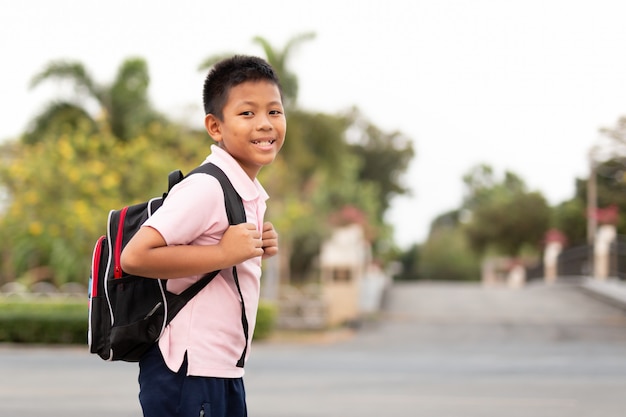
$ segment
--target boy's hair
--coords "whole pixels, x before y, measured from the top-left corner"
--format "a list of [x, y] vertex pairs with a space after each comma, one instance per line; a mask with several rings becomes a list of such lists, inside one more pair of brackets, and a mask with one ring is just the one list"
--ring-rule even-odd
[[264, 60], [254, 56], [237, 55], [223, 60], [214, 65], [205, 79], [203, 91], [203, 102], [206, 115], [212, 114], [220, 120], [223, 120], [223, 109], [228, 99], [228, 94], [232, 88], [244, 82], [265, 80], [276, 84], [282, 97], [282, 89], [278, 78], [272, 66]]

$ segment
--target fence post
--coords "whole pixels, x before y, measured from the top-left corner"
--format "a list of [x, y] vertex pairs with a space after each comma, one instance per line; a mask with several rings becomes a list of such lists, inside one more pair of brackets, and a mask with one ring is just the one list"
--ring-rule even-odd
[[614, 225], [603, 225], [598, 228], [594, 246], [594, 255], [593, 270], [594, 278], [600, 280], [605, 280], [608, 278], [610, 269], [610, 249], [611, 243], [616, 239], [616, 229]]
[[544, 252], [544, 281], [547, 283], [552, 283], [557, 280], [558, 272], [558, 258], [562, 251], [563, 246], [561, 242], [557, 241], [547, 242], [546, 248]]

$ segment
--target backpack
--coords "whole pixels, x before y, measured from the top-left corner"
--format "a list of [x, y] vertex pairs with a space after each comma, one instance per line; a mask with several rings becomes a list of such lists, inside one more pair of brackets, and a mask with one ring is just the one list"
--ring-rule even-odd
[[[167, 325], [184, 306], [192, 298], [220, 272], [216, 271], [207, 274], [180, 294], [176, 295], [166, 290], [166, 280], [142, 277], [128, 274], [121, 269], [120, 262], [122, 250], [147, 219], [162, 205], [167, 193], [160, 197], [156, 197], [146, 202], [109, 211], [106, 234], [98, 239], [94, 247], [89, 287], [89, 319], [88, 342], [90, 352], [99, 355], [103, 360], [137, 362], [146, 351], [158, 341]], [[200, 173], [212, 175], [220, 181], [224, 194], [226, 211], [230, 225], [242, 223], [246, 221], [242, 200], [222, 170], [210, 163], [206, 163], [191, 171], [187, 176]], [[236, 269], [233, 266], [233, 274], [242, 304], [242, 324], [246, 345], [237, 366], [242, 367], [248, 345], [248, 326]], [[173, 171], [168, 178], [168, 191], [184, 178], [180, 171]]]

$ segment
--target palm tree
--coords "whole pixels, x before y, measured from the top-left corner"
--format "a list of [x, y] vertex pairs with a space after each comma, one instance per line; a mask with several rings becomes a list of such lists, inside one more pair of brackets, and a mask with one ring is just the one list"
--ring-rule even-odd
[[[95, 82], [82, 63], [73, 61], [53, 61], [31, 79], [31, 89], [39, 86], [42, 82], [54, 79], [68, 81], [73, 85], [76, 96], [72, 99], [56, 101], [50, 104], [42, 113], [35, 117], [23, 140], [28, 143], [38, 142], [45, 133], [56, 133], [68, 126], [73, 127], [86, 122], [92, 130], [98, 128], [97, 117], [103, 118], [107, 122], [113, 134], [122, 141], [126, 141], [138, 134], [146, 125], [155, 120], [163, 120], [163, 117], [154, 110], [149, 101], [147, 93], [149, 82], [149, 76], [146, 61], [140, 58], [128, 58], [121, 64], [114, 82], [110, 85], [102, 85]], [[87, 101], [95, 101], [99, 107], [98, 115], [94, 116], [86, 109]]]

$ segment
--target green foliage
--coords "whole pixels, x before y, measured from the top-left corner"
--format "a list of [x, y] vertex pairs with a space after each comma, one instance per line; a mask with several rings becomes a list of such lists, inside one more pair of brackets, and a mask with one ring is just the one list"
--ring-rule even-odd
[[277, 307], [273, 304], [261, 301], [258, 308], [255, 329], [253, 336], [254, 340], [262, 340], [268, 338], [274, 330], [278, 311]]
[[25, 144], [32, 145], [38, 142], [44, 138], [49, 138], [53, 139], [62, 135], [79, 129], [89, 134], [97, 132], [98, 127], [97, 122], [83, 109], [71, 103], [65, 102], [55, 102], [50, 105], [31, 122], [30, 130], [23, 135], [22, 140]]
[[[596, 203], [598, 208], [605, 208], [612, 205], [617, 206], [619, 214], [617, 226], [618, 234], [626, 234], [626, 187], [626, 158], [618, 157], [599, 163], [596, 168], [596, 185], [597, 199]], [[587, 241], [587, 205], [588, 179], [576, 179], [576, 194], [570, 199], [554, 207], [552, 211], [552, 224], [566, 235], [570, 244], [579, 244]], [[626, 122], [624, 117], [621, 121]]]
[[142, 58], [129, 58], [122, 63], [112, 85], [98, 85], [81, 63], [72, 61], [52, 61], [31, 80], [31, 89], [46, 81], [54, 79], [66, 81], [74, 86], [75, 96], [68, 100], [53, 103], [41, 114], [34, 119], [30, 129], [25, 133], [23, 141], [30, 144], [40, 141], [45, 136], [52, 140], [56, 137], [49, 134], [69, 124], [74, 127], [86, 119], [94, 126], [98, 124], [95, 118], [84, 108], [88, 101], [96, 102], [100, 107], [97, 117], [105, 119], [113, 135], [119, 140], [126, 141], [142, 133], [147, 126], [154, 122], [162, 122], [166, 120], [154, 110], [148, 99], [149, 74], [147, 64]]
[[580, 199], [575, 198], [564, 202], [556, 206], [552, 210], [552, 223], [555, 228], [564, 233], [567, 238], [568, 243], [571, 245], [581, 244], [586, 242], [587, 227], [586, 216], [586, 203]]
[[350, 144], [350, 152], [357, 156], [361, 162], [358, 177], [359, 181], [371, 184], [375, 184], [377, 192], [377, 199], [380, 203], [377, 215], [381, 217], [389, 207], [390, 202], [393, 197], [407, 193], [408, 189], [402, 185], [401, 175], [405, 173], [414, 154], [411, 140], [399, 132], [385, 132], [369, 122], [355, 107], [348, 116], [350, 123], [348, 134], [348, 140]]
[[87, 283], [91, 251], [98, 236], [104, 233], [108, 211], [161, 194], [167, 188], [167, 173], [176, 168], [189, 169], [193, 164], [188, 161], [189, 154], [200, 155], [207, 153], [208, 145], [197, 142], [190, 136], [180, 135], [175, 148], [172, 141], [179, 131], [173, 127], [154, 124], [145, 134], [123, 144], [107, 132], [91, 134], [77, 129], [52, 140], [43, 140], [31, 145], [20, 143], [7, 143], [2, 147], [3, 158], [0, 167], [0, 181], [9, 198], [5, 212], [0, 212], [0, 253], [4, 262], [3, 271], [7, 278], [14, 279], [39, 266], [51, 266], [57, 285], [70, 281]]
[[608, 160], [600, 164], [596, 169], [597, 174], [596, 178], [597, 186], [597, 205], [600, 209], [612, 205], [616, 205], [621, 215], [618, 220], [617, 229], [619, 233], [626, 234], [626, 205], [626, 157], [621, 157]]
[[464, 226], [465, 233], [472, 248], [480, 255], [488, 253], [517, 256], [523, 248], [532, 247], [539, 247], [545, 234], [549, 227], [550, 217], [550, 209], [544, 197], [538, 192], [527, 192], [524, 182], [515, 174], [506, 171], [503, 181], [496, 180], [490, 167], [482, 165], [476, 168], [464, 177], [468, 192], [465, 200], [464, 207], [470, 214], [469, 219]]
[[466, 193], [463, 204], [458, 209], [441, 214], [432, 222], [429, 237], [419, 250], [418, 274], [420, 279], [477, 280], [480, 276], [480, 266], [483, 258], [488, 255], [495, 255], [533, 257], [540, 251], [544, 236], [550, 225], [552, 213], [544, 197], [539, 192], [528, 192], [523, 181], [514, 173], [506, 172], [502, 179], [498, 178], [491, 167], [487, 165], [479, 165], [471, 170], [464, 178]]
[[29, 300], [0, 298], [0, 342], [39, 344], [87, 344], [88, 316], [87, 300], [49, 299], [45, 298]]
[[475, 281], [480, 279], [480, 261], [471, 248], [464, 233], [458, 228], [440, 228], [435, 233], [431, 233], [428, 240], [421, 246], [418, 270], [420, 279], [433, 280], [444, 280]]
[[[82, 345], [87, 343], [88, 319], [88, 307], [86, 297], [84, 300], [61, 298], [36, 298], [28, 299], [0, 297], [0, 342], [39, 344], [75, 344]], [[262, 302], [259, 306], [254, 336], [254, 340], [261, 340], [270, 336], [275, 326], [277, 310], [273, 305]]]
[[563, 202], [552, 209], [551, 225], [565, 234], [568, 244], [573, 245], [583, 244], [587, 242], [587, 203], [588, 179], [576, 179], [574, 196], [569, 200]]
[[154, 122], [164, 121], [162, 117], [153, 109], [148, 99], [148, 88], [150, 79], [146, 62], [140, 58], [132, 58], [123, 62], [118, 71], [115, 81], [108, 91], [108, 96], [110, 103], [107, 107], [109, 115], [111, 130], [115, 136], [123, 140], [129, 140], [143, 133], [145, 127]]
[[398, 261], [402, 267], [394, 277], [395, 280], [406, 281], [415, 280], [419, 279], [419, 268], [421, 257], [421, 245], [414, 244], [405, 251], [401, 252], [398, 257]]

